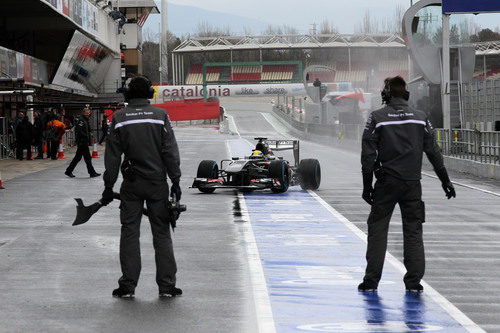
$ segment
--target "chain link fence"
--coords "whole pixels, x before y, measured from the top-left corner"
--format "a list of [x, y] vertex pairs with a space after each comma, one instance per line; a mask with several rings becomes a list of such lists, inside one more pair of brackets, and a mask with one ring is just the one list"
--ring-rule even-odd
[[461, 86], [461, 94], [462, 120], [463, 118], [462, 128], [469, 129], [478, 129], [482, 131], [496, 131], [500, 130], [500, 80], [482, 80], [468, 83], [463, 83]]

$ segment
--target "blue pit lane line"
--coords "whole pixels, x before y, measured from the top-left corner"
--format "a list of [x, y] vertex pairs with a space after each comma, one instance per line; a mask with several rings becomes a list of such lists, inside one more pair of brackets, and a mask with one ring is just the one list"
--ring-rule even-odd
[[[297, 187], [292, 187], [287, 193], [279, 194], [264, 192], [241, 195], [254, 238], [263, 274], [275, 332], [465, 332], [484, 332], [460, 311], [424, 282], [425, 291], [422, 295], [405, 293], [402, 264], [388, 254], [378, 293], [358, 293], [357, 287], [364, 275], [366, 243], [363, 233], [312, 192], [302, 191]], [[227, 144], [232, 153], [240, 156], [249, 155], [248, 143], [231, 140]], [[260, 286], [256, 286], [259, 291], [264, 289]], [[274, 331], [268, 327], [264, 331]]]

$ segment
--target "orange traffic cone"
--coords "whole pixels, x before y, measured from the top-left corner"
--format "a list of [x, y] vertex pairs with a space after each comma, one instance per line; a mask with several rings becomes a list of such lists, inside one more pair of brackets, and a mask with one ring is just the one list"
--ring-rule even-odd
[[95, 138], [94, 140], [94, 144], [93, 147], [92, 158], [100, 158], [98, 154], [97, 146], [97, 142]]
[[58, 159], [65, 159], [66, 157], [64, 155], [64, 151], [62, 139], [61, 138], [60, 142], [57, 158]]
[[1, 171], [0, 174], [0, 189], [4, 189], [3, 184], [2, 186], [2, 182]]

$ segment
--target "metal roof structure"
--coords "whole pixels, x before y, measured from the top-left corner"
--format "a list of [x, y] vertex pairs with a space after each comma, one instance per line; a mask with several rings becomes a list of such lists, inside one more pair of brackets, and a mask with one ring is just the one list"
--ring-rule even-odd
[[475, 47], [476, 51], [476, 55], [480, 56], [495, 55], [500, 55], [500, 41], [492, 41], [488, 42], [483, 42], [470, 44]]
[[318, 34], [288, 35], [235, 36], [199, 37], [191, 37], [180, 44], [173, 52], [176, 53], [207, 52], [276, 49], [310, 49], [333, 48], [363, 48], [367, 47], [392, 48], [406, 48], [404, 40], [399, 35], [393, 34]]
[[115, 5], [116, 7], [125, 8], [152, 8], [152, 12], [150, 13], [156, 14], [160, 13], [160, 12], [154, 0], [118, 0], [120, 1], [115, 1]]

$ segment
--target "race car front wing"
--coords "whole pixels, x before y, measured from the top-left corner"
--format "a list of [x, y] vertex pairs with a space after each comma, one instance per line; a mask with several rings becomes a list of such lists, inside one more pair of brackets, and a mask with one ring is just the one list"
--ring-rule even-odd
[[219, 188], [228, 189], [253, 190], [260, 190], [274, 188], [278, 188], [282, 185], [279, 180], [271, 178], [263, 178], [253, 179], [250, 181], [250, 185], [234, 185], [225, 183], [224, 179], [220, 178], [216, 179], [204, 178], [195, 178], [193, 183], [190, 188], [221, 189]]

